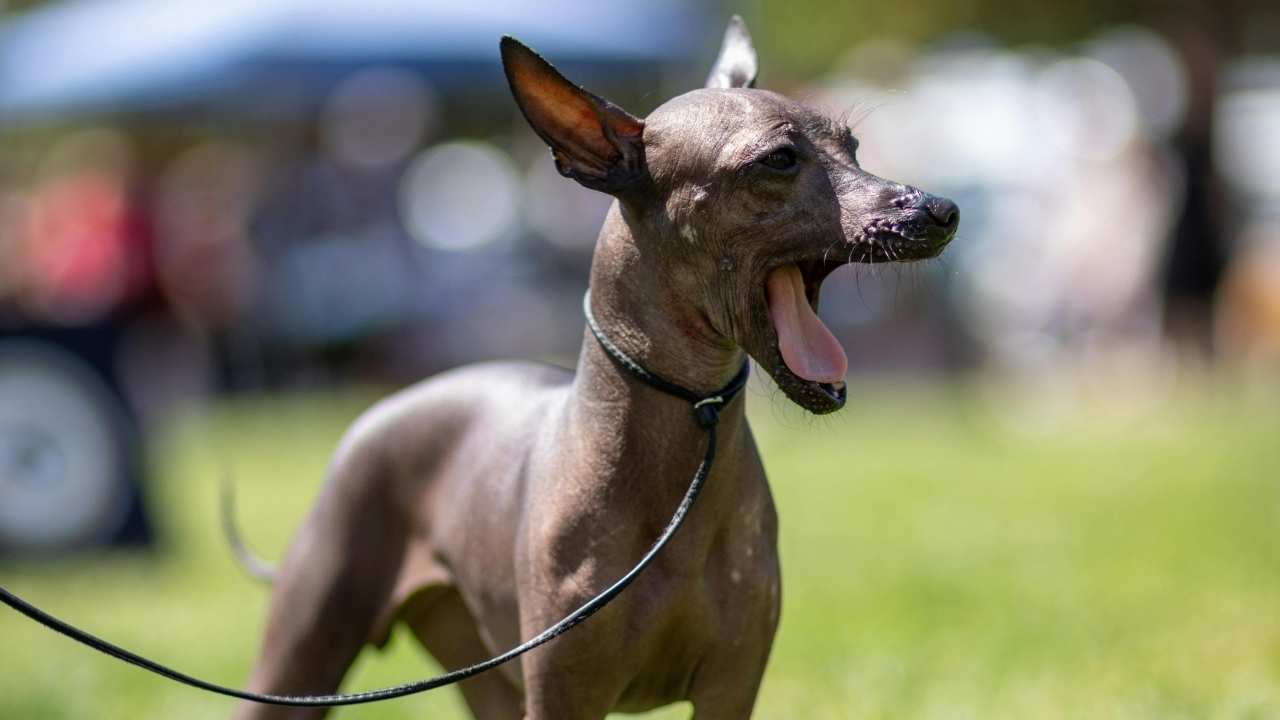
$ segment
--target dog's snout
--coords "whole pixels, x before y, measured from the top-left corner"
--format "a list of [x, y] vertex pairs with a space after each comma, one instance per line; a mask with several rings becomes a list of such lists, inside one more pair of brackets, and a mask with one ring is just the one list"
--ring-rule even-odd
[[945, 198], [929, 195], [922, 204], [923, 208], [933, 222], [949, 232], [955, 230], [959, 223], [959, 210], [956, 204], [950, 200]]

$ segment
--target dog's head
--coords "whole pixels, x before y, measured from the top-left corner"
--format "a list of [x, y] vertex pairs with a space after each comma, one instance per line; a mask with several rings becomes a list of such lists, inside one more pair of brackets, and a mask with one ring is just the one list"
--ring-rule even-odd
[[844, 406], [846, 361], [844, 350], [816, 314], [822, 282], [833, 269], [850, 262], [904, 262], [937, 256], [954, 236], [960, 217], [954, 202], [867, 173], [857, 165], [857, 140], [846, 125], [776, 93], [754, 88], [758, 62], [744, 24], [734, 17], [706, 86], [667, 101], [643, 120], [567, 81], [543, 59], [512, 38], [502, 38], [501, 49], [505, 70], [517, 103], [536, 133], [550, 146], [558, 171], [586, 186], [616, 196], [634, 222], [643, 224], [641, 255], [648, 255], [715, 331], [747, 351], [793, 401], [814, 413], [828, 413]]

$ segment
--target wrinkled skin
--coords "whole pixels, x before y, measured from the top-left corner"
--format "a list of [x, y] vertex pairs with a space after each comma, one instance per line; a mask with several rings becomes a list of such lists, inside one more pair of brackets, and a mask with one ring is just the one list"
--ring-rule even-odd
[[[658, 253], [664, 272], [681, 284], [678, 301], [699, 308], [708, 320], [710, 332], [746, 350], [766, 370], [793, 401], [815, 413], [831, 412], [843, 405], [843, 394], [796, 377], [781, 359], [765, 301], [765, 278], [770, 271], [784, 264], [799, 264], [815, 308], [822, 280], [837, 267], [848, 262], [880, 262], [918, 260], [937, 256], [951, 239], [959, 219], [953, 205], [913, 188], [876, 177], [857, 166], [857, 143], [848, 127], [776, 93], [752, 89], [705, 89], [685, 94], [659, 107], [646, 119], [645, 146], [654, 186], [648, 191], [662, 199], [647, 213], [644, 223], [655, 231], [637, 236], [670, 248]], [[760, 161], [779, 149], [796, 153], [795, 166], [785, 170], [773, 169]], [[929, 213], [947, 213], [942, 224]], [[699, 128], [692, 142], [686, 129]]]
[[[249, 689], [280, 694], [332, 693], [364, 644], [381, 645], [400, 622], [449, 670], [480, 661], [546, 629], [628, 571], [656, 539], [683, 495], [707, 442], [687, 403], [643, 385], [618, 367], [586, 333], [575, 372], [521, 362], [471, 366], [430, 379], [380, 402], [355, 423], [339, 447], [316, 505], [296, 536], [275, 583], [267, 630]], [[531, 51], [508, 38], [502, 42], [504, 65], [517, 103], [565, 176], [617, 197], [598, 238], [590, 279], [593, 312], [613, 341], [645, 367], [701, 394], [726, 385], [750, 354], [792, 399], [814, 413], [833, 411], [844, 402], [843, 383], [806, 381], [785, 362], [767, 287], [773, 272], [796, 265], [808, 304], [816, 305], [821, 279], [844, 261], [880, 262], [932, 257], [950, 240], [959, 217], [950, 203], [865, 173], [857, 166], [854, 142], [845, 128], [782, 96], [754, 89], [755, 55], [740, 21], [734, 20], [708, 86], [663, 104], [643, 121], [571, 84]], [[459, 684], [475, 717], [541, 720], [597, 720], [612, 711], [642, 711], [681, 700], [691, 700], [698, 720], [749, 718], [771, 647], [781, 608], [776, 512], [740, 397], [723, 407], [717, 429], [718, 454], [698, 504], [669, 545], [620, 597], [569, 633], [507, 665]], [[243, 705], [239, 718], [317, 717], [323, 711]]]

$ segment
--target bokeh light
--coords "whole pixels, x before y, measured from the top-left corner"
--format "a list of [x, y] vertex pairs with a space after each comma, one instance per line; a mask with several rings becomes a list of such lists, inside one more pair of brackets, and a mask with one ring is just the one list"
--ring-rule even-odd
[[1112, 68], [1124, 78], [1134, 98], [1144, 129], [1156, 138], [1166, 138], [1178, 130], [1185, 116], [1188, 97], [1186, 70], [1177, 53], [1166, 40], [1152, 30], [1136, 26], [1120, 26], [1105, 30], [1085, 46], [1086, 54]]
[[145, 258], [139, 256], [134, 211], [130, 204], [129, 189], [133, 160], [129, 139], [119, 130], [107, 128], [94, 128], [66, 135], [53, 144], [40, 164], [38, 183], [30, 196], [23, 233], [24, 301], [30, 311], [58, 324], [73, 324], [92, 321], [113, 310], [137, 285]]
[[435, 94], [421, 75], [393, 67], [381, 67], [359, 71], [344, 79], [327, 99], [320, 118], [322, 140], [329, 153], [341, 164], [354, 169], [373, 170], [389, 167], [405, 160], [428, 134], [437, 121]]
[[1088, 58], [1070, 58], [1055, 62], [1040, 73], [1035, 85], [1033, 110], [1040, 142], [1048, 142], [1072, 156], [1088, 161], [1099, 162], [1112, 159], [1129, 145], [1138, 129], [1138, 115], [1133, 95], [1124, 79], [1111, 67], [1099, 61]]
[[262, 186], [262, 168], [252, 149], [230, 141], [214, 141], [197, 145], [178, 155], [160, 177], [154, 206], [156, 229], [155, 259], [160, 287], [177, 307], [206, 326], [224, 326], [244, 309], [252, 306], [256, 299], [256, 271], [247, 233], [248, 218]]
[[400, 211], [406, 229], [419, 242], [430, 248], [460, 251], [478, 248], [509, 236], [514, 229], [521, 201], [522, 187], [514, 167], [508, 156], [491, 144], [471, 141], [445, 143], [428, 149], [414, 159], [404, 175], [399, 195]]
[[1280, 98], [1280, 88], [1242, 90], [1225, 99], [1219, 107], [1215, 125], [1216, 133], [1216, 158], [1219, 169], [1235, 186], [1249, 194], [1280, 201]]
[[612, 200], [609, 196], [587, 190], [572, 182], [568, 182], [559, 174], [544, 152], [539, 152], [529, 165], [524, 177], [525, 219], [530, 229], [552, 245], [567, 250], [580, 252], [593, 246]]

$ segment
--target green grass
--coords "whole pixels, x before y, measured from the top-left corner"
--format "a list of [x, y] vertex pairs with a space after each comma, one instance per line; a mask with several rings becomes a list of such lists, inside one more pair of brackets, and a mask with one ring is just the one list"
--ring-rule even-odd
[[[1280, 398], [1275, 392], [1222, 387], [1185, 390], [1130, 415], [1109, 414], [1107, 401], [1058, 416], [1053, 425], [990, 411], [1014, 402], [960, 386], [896, 384], [854, 386], [849, 408], [834, 419], [808, 420], [777, 399], [755, 392], [751, 411], [779, 505], [785, 583], [783, 619], [756, 716], [769, 718], [1280, 718]], [[0, 567], [0, 582], [57, 614], [128, 647], [201, 676], [233, 685], [243, 683], [260, 631], [267, 596], [232, 567], [216, 527], [216, 458], [225, 454], [240, 477], [242, 525], [262, 553], [276, 557], [307, 507], [337, 435], [373, 395], [358, 394], [232, 402], [166, 433], [154, 450], [152, 500], [164, 539], [162, 552]], [[7, 611], [0, 611], [0, 718], [226, 718], [229, 702], [174, 686], [62, 640]], [[365, 688], [416, 679], [437, 669], [409, 639], [399, 634], [386, 651], [364, 654], [345, 687]], [[461, 718], [452, 690], [334, 713], [337, 718]], [[686, 717], [686, 709], [652, 714], [654, 718]]]

